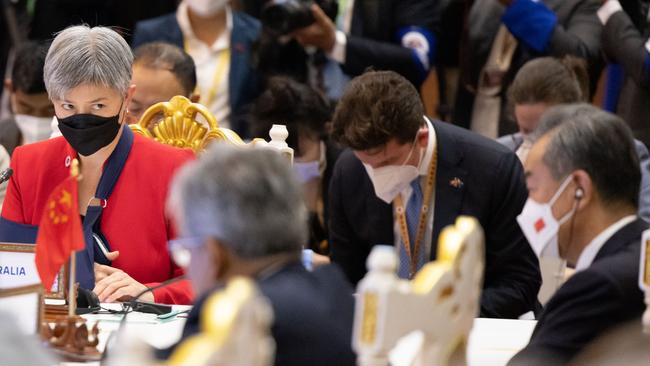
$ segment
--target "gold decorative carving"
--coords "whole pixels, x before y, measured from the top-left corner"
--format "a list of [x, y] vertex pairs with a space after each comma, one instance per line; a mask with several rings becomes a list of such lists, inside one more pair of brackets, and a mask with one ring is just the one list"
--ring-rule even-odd
[[[162, 102], [155, 104], [147, 109], [138, 123], [130, 125], [133, 132], [155, 140], [164, 144], [182, 148], [191, 148], [196, 154], [204, 151], [210, 143], [216, 140], [223, 140], [236, 145], [246, 145], [243, 141], [234, 131], [219, 127], [217, 120], [204, 105], [193, 103], [187, 98], [183, 96], [175, 96], [168, 102]], [[197, 115], [202, 117], [203, 123], [197, 119]]]

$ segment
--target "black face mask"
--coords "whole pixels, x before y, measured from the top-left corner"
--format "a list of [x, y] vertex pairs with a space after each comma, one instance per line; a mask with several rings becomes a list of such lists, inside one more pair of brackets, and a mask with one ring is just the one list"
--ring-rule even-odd
[[93, 154], [113, 141], [117, 135], [121, 126], [119, 122], [120, 113], [111, 117], [103, 117], [90, 114], [78, 114], [70, 116], [66, 118], [57, 118], [60, 131], [68, 143], [81, 155], [88, 156]]

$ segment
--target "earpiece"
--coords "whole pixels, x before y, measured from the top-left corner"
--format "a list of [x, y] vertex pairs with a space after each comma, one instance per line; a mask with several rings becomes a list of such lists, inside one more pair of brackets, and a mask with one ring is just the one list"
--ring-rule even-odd
[[575, 193], [575, 197], [576, 199], [580, 199], [583, 198], [584, 192], [582, 188], [577, 188]]

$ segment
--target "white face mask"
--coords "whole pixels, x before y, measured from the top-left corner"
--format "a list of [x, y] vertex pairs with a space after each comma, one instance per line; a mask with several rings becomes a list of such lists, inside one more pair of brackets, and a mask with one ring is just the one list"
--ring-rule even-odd
[[388, 204], [391, 204], [395, 197], [407, 187], [413, 180], [419, 176], [419, 166], [423, 158], [424, 154], [420, 153], [420, 160], [417, 167], [412, 165], [406, 165], [406, 163], [411, 157], [416, 145], [414, 140], [413, 147], [407, 157], [401, 165], [389, 165], [374, 169], [369, 164], [362, 163], [367, 172], [369, 177], [373, 184], [375, 190], [376, 196]]
[[309, 162], [293, 162], [293, 168], [297, 176], [299, 181], [303, 184], [320, 177], [320, 166], [319, 161], [313, 161]]
[[185, 0], [185, 2], [193, 12], [200, 16], [205, 17], [209, 17], [215, 14], [224, 8], [230, 0]]
[[575, 210], [573, 210], [558, 220], [556, 220], [552, 213], [552, 206], [571, 181], [571, 176], [569, 176], [564, 181], [548, 203], [539, 203], [530, 198], [528, 198], [521, 214], [517, 216], [517, 220], [524, 234], [535, 253], [539, 257], [551, 257], [560, 258], [558, 243], [558, 233], [560, 226], [568, 221], [573, 215]]
[[48, 139], [52, 132], [50, 122], [51, 124], [51, 117], [38, 117], [27, 115], [18, 114], [14, 116], [16, 123], [22, 134], [24, 144], [28, 144]]

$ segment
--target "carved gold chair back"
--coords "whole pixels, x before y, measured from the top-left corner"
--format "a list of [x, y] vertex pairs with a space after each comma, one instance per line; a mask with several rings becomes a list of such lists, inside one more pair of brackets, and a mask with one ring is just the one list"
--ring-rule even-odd
[[[146, 110], [138, 123], [130, 125], [133, 132], [153, 139], [161, 143], [181, 148], [191, 148], [196, 154], [204, 151], [210, 143], [216, 140], [223, 140], [236, 145], [245, 145], [244, 141], [232, 130], [220, 127], [216, 119], [205, 106], [198, 103], [194, 103], [184, 96], [174, 96], [170, 101], [157, 103]], [[197, 120], [197, 116], [201, 116], [204, 122]]]

